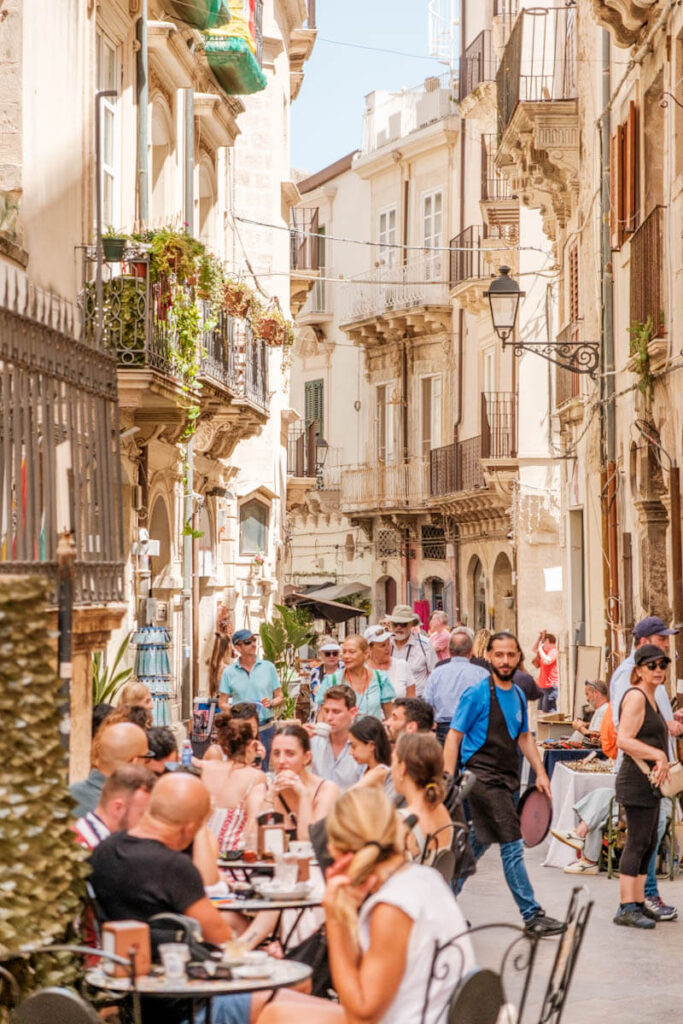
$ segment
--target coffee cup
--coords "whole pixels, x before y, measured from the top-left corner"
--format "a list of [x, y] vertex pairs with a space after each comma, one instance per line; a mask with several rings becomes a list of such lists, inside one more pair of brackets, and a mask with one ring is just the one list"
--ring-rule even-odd
[[315, 735], [319, 736], [325, 739], [329, 739], [331, 732], [331, 727], [328, 723], [320, 722], [316, 722], [314, 725], [314, 731]]

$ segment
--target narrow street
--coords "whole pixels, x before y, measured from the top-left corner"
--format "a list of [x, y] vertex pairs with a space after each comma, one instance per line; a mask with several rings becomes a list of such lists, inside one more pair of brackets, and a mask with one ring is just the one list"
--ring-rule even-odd
[[[615, 926], [612, 921], [618, 902], [618, 878], [608, 879], [605, 872], [597, 876], [585, 876], [579, 880], [587, 889], [594, 904], [562, 1019], [563, 1024], [594, 1024], [617, 1020], [622, 1024], [668, 1019], [683, 999], [683, 985], [678, 968], [683, 956], [683, 876], [673, 881], [660, 880], [660, 890], [664, 901], [678, 907], [681, 914], [678, 921], [660, 924], [650, 933]], [[493, 847], [479, 863], [477, 873], [466, 885], [458, 901], [466, 917], [475, 923], [494, 922], [519, 923], [520, 918], [503, 878], [498, 851]], [[563, 917], [573, 887], [580, 883], [557, 869], [542, 867], [548, 841], [526, 852], [527, 867], [539, 902], [552, 916]], [[547, 979], [557, 940], [544, 940], [535, 976], [534, 995], [538, 994], [538, 981]]]

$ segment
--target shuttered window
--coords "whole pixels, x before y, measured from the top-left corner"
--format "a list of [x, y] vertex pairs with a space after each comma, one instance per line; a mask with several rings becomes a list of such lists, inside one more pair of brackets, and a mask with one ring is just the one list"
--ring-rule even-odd
[[610, 223], [611, 245], [613, 249], [620, 249], [624, 242], [637, 228], [639, 221], [640, 184], [639, 179], [639, 143], [638, 139], [639, 125], [638, 111], [635, 103], [631, 100], [627, 119], [617, 127], [611, 138], [610, 157]]
[[305, 419], [307, 423], [316, 421], [317, 425], [316, 431], [322, 439], [324, 435], [324, 381], [320, 378], [319, 380], [309, 381], [305, 383]]

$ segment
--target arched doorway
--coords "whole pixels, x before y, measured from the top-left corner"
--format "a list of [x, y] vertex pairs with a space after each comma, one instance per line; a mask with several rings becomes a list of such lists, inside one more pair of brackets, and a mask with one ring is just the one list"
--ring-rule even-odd
[[425, 596], [429, 603], [431, 613], [436, 610], [445, 610], [445, 587], [443, 579], [439, 577], [430, 577], [425, 580]]
[[494, 621], [491, 626], [498, 630], [508, 630], [514, 633], [515, 627], [514, 599], [512, 583], [512, 568], [509, 558], [505, 553], [501, 552], [494, 563], [493, 574], [493, 595]]
[[472, 591], [472, 621], [470, 625], [475, 631], [487, 627], [486, 583], [483, 565], [478, 557], [474, 556], [470, 564], [470, 575]]
[[384, 616], [390, 614], [397, 602], [397, 587], [396, 580], [390, 576], [384, 576], [377, 580], [375, 587], [375, 598], [373, 610], [377, 622]]

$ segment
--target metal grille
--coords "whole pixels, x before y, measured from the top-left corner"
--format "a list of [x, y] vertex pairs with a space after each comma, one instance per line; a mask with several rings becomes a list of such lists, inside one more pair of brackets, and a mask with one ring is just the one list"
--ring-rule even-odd
[[68, 480], [71, 521], [74, 528], [76, 549], [74, 601], [82, 605], [124, 600], [123, 534], [115, 359], [38, 318], [37, 308], [28, 301], [21, 308], [11, 308], [7, 294], [0, 306], [0, 573], [38, 572], [57, 582], [57, 533], [66, 521], [66, 509], [57, 510], [58, 478], [58, 452], [70, 455], [71, 465]]
[[631, 237], [630, 301], [630, 322], [646, 323], [651, 316], [653, 327], [652, 338], [660, 337], [664, 326], [664, 293], [663, 254], [664, 208], [657, 205]]
[[422, 525], [421, 530], [422, 556], [427, 560], [444, 560], [446, 557], [446, 542], [443, 528], [430, 525]]
[[435, 449], [430, 452], [430, 495], [435, 496], [442, 496], [483, 487], [485, 483], [481, 466], [482, 442], [481, 435]]
[[377, 531], [375, 546], [377, 558], [385, 558], [397, 556], [401, 555], [401, 538], [399, 533], [393, 529], [382, 528]]
[[287, 457], [287, 473], [292, 476], [301, 478], [306, 477], [312, 478], [317, 476], [316, 455], [316, 439], [318, 426], [317, 420], [307, 422], [301, 421], [290, 425], [288, 432]]
[[577, 96], [576, 73], [576, 11], [572, 8], [539, 8], [521, 10], [510, 34], [496, 78], [501, 135], [509, 123], [518, 102], [544, 102], [571, 99]]
[[245, 323], [245, 357], [244, 361], [245, 371], [245, 377], [244, 381], [246, 396], [250, 401], [264, 409], [268, 408], [268, 349], [266, 343], [263, 339], [255, 337], [249, 325]]
[[470, 226], [452, 239], [450, 243], [450, 287], [453, 288], [460, 284], [473, 279], [479, 279], [487, 276], [481, 252], [481, 230], [479, 226]]
[[508, 458], [516, 456], [516, 430], [517, 410], [516, 397], [513, 393], [499, 392], [481, 394], [481, 421], [482, 425], [481, 444], [481, 452], [482, 458]]
[[461, 100], [475, 90], [482, 82], [495, 80], [496, 62], [491, 45], [491, 34], [489, 30], [483, 30], [465, 50], [460, 66], [459, 89], [459, 96]]
[[490, 133], [481, 134], [481, 197], [482, 201], [506, 200], [512, 198], [512, 189], [510, 183], [501, 174], [498, 170], [495, 163], [497, 148], [497, 135]]

